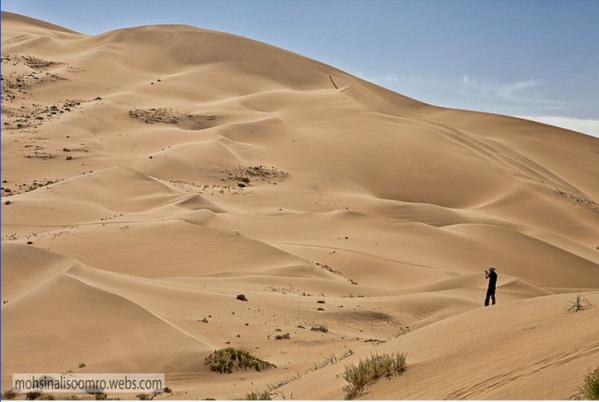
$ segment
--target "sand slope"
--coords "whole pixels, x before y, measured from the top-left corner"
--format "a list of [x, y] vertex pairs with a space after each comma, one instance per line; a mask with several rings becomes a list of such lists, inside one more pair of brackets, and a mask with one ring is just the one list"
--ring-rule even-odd
[[[374, 350], [408, 351], [411, 370], [403, 377], [375, 385], [365, 398], [568, 398], [597, 357], [597, 308], [573, 315], [565, 312], [565, 304], [579, 291], [599, 305], [599, 140], [587, 135], [514, 118], [431, 106], [378, 87], [332, 67], [268, 45], [237, 36], [180, 25], [144, 26], [89, 36], [24, 16], [2, 13], [2, 142], [3, 380], [20, 371], [165, 372], [175, 398], [231, 398], [278, 383], [279, 396], [299, 398], [343, 398], [342, 362], [356, 360]], [[279, 367], [262, 373], [214, 374], [204, 368], [203, 359], [211, 350], [228, 345], [247, 348]], [[486, 283], [482, 271], [491, 264], [499, 268], [498, 307], [481, 309]], [[327, 325], [329, 333], [309, 331], [316, 324]], [[279, 333], [290, 333], [290, 340], [274, 340]], [[250, 302], [234, 299], [243, 292]], [[328, 365], [331, 354], [342, 360]]]
[[[509, 303], [488, 311], [477, 309], [429, 325], [372, 349], [380, 353], [399, 351], [407, 352], [410, 365], [408, 371], [401, 376], [390, 380], [382, 380], [368, 390], [367, 398], [378, 399], [550, 399], [558, 397], [566, 400], [577, 391], [576, 385], [589, 368], [595, 366], [599, 355], [599, 315], [590, 310], [574, 313], [563, 311], [573, 297], [565, 295], [555, 295]], [[343, 370], [343, 364], [338, 363], [302, 378], [280, 389], [280, 392], [302, 399], [327, 397], [332, 399], [343, 398], [343, 380], [337, 377]], [[360, 356], [352, 356], [343, 363], [354, 363]], [[595, 292], [589, 300], [597, 304], [599, 294]]]

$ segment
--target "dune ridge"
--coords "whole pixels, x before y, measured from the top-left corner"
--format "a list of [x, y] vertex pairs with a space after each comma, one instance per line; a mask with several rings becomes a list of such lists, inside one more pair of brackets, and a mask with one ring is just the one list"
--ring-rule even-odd
[[[569, 399], [588, 369], [599, 360], [599, 306], [577, 314], [564, 311], [574, 294], [582, 293], [595, 305], [599, 305], [599, 140], [583, 134], [511, 117], [437, 107], [403, 96], [301, 55], [238, 36], [181, 25], [165, 25], [128, 28], [91, 36], [24, 16], [2, 12], [2, 268], [3, 385], [7, 390], [14, 372], [165, 372], [172, 393], [158, 398], [243, 398], [247, 392], [271, 388], [275, 398], [343, 398], [343, 367], [375, 351], [408, 353], [408, 372], [395, 379], [374, 384], [363, 398]], [[219, 375], [202, 364], [210, 351], [227, 346], [245, 348], [277, 366], [274, 370]], [[481, 308], [486, 285], [482, 271], [492, 264], [499, 269], [498, 307]], [[290, 339], [274, 339], [280, 333], [289, 333]], [[323, 324], [328, 332], [309, 330]]]

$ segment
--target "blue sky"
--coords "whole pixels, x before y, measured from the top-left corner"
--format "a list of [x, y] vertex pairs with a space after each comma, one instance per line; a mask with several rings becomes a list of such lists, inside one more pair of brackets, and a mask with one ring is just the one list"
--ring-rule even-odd
[[2, 9], [46, 20], [87, 34], [96, 34], [117, 28], [156, 23], [181, 23], [238, 34], [273, 44], [327, 63], [406, 95], [437, 105], [530, 117], [599, 136], [599, 0], [546, 1], [506, 0], [404, 0], [270, 0], [2, 0]]

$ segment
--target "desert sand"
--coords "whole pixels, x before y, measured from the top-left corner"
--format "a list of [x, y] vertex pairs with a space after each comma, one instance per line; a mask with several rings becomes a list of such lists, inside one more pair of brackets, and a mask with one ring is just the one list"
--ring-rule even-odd
[[[273, 398], [343, 399], [343, 367], [375, 352], [407, 352], [407, 373], [372, 385], [361, 398], [567, 399], [575, 393], [586, 371], [599, 365], [599, 203], [599, 138], [516, 118], [437, 107], [405, 97], [308, 58], [246, 38], [182, 25], [142, 26], [91, 36], [6, 11], [2, 16], [2, 367], [4, 391], [15, 372], [165, 372], [171, 392], [156, 399], [244, 398], [247, 392], [271, 388]], [[203, 364], [210, 351], [227, 346], [244, 348], [278, 367], [260, 372], [214, 373]], [[482, 271], [492, 264], [499, 271], [498, 306], [482, 307], [487, 282]], [[575, 313], [565, 310], [578, 293], [584, 295], [595, 307]], [[328, 327], [327, 333], [309, 330], [318, 324]]]

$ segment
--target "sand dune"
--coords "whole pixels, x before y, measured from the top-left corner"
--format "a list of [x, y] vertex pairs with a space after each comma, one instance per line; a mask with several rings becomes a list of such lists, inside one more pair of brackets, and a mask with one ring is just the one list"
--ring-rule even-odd
[[[565, 312], [563, 308], [572, 298], [566, 294], [524, 300], [499, 306], [490, 311], [477, 309], [434, 323], [374, 348], [378, 352], [401, 350], [407, 353], [412, 364], [407, 374], [394, 379], [381, 381], [371, 388], [368, 397], [379, 399], [506, 399], [528, 398], [549, 399], [559, 396], [566, 399], [576, 392], [576, 383], [589, 367], [595, 365], [599, 356], [599, 315], [589, 310], [578, 315]], [[335, 365], [308, 375], [284, 387], [279, 391], [298, 398], [343, 398], [343, 380], [335, 376], [341, 369]], [[356, 360], [360, 356], [351, 356], [346, 363]], [[591, 300], [597, 304], [596, 292]]]
[[[273, 398], [343, 398], [343, 367], [375, 351], [408, 353], [409, 370], [399, 378], [374, 384], [363, 398], [568, 399], [599, 356], [599, 307], [575, 314], [565, 308], [577, 292], [599, 305], [599, 140], [590, 136], [516, 118], [435, 107], [376, 86], [330, 66], [266, 44], [228, 34], [179, 25], [143, 26], [90, 36], [16, 14], [2, 13], [2, 138], [3, 380], [6, 389], [14, 372], [165, 372], [172, 392], [157, 398], [243, 398], [247, 392], [274, 387]], [[229, 345], [245, 348], [278, 366], [273, 370], [222, 375], [209, 371], [202, 361], [212, 350]], [[486, 309], [481, 306], [486, 286], [483, 270], [491, 264], [499, 269], [498, 306]], [[328, 333], [309, 330], [315, 324], [327, 326]], [[275, 340], [279, 333], [289, 333], [291, 339]], [[248, 303], [236, 300], [238, 294], [247, 295]]]

